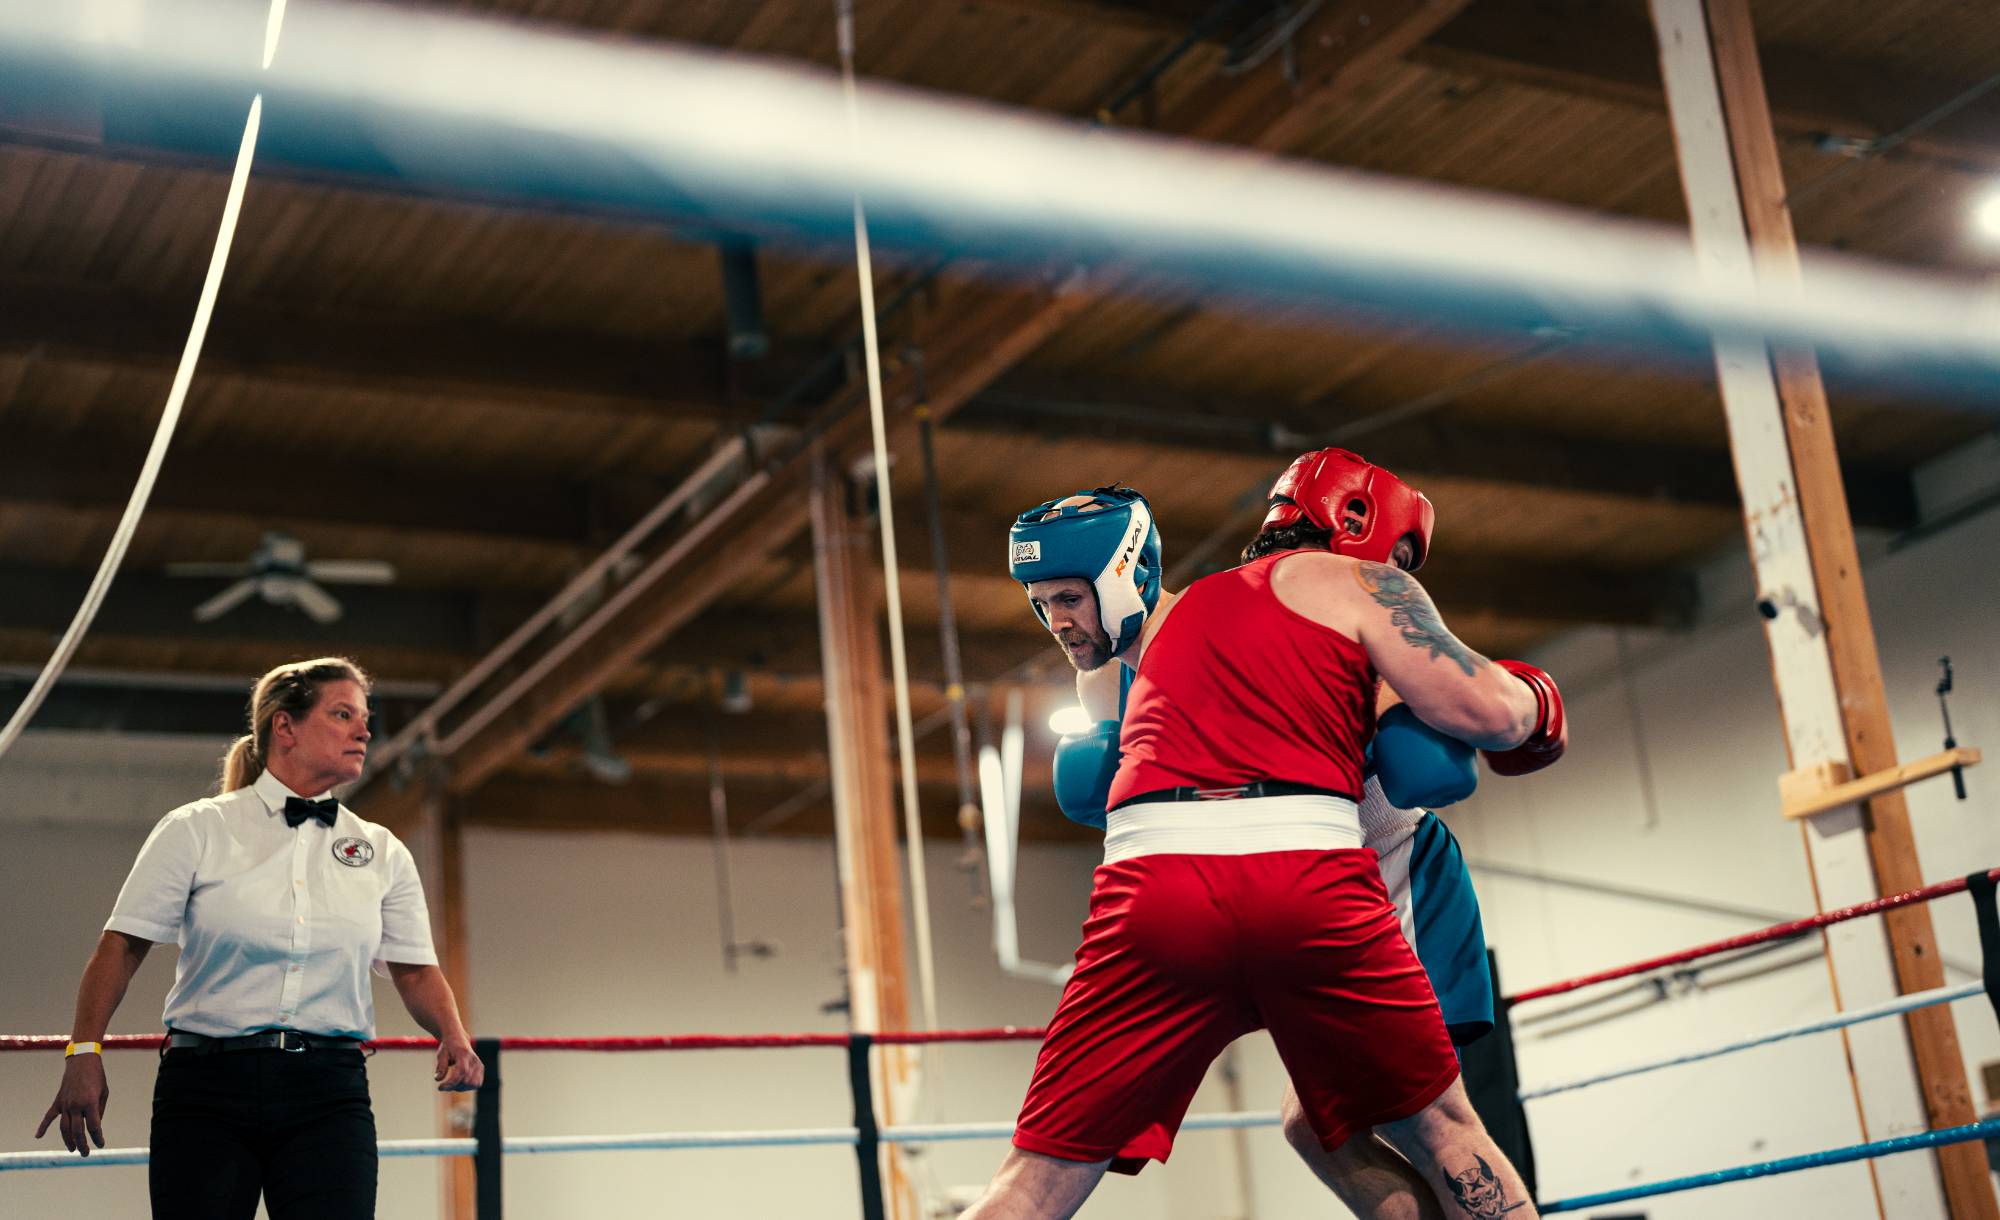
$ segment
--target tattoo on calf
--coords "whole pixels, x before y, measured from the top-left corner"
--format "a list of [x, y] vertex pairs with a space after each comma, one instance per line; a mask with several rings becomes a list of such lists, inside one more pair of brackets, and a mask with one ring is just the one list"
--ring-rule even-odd
[[1488, 1163], [1475, 1154], [1476, 1165], [1448, 1177], [1447, 1182], [1460, 1209], [1477, 1220], [1495, 1220], [1525, 1205], [1526, 1200], [1507, 1203], [1505, 1189]]
[[1400, 569], [1392, 565], [1362, 560], [1354, 568], [1356, 579], [1376, 602], [1390, 610], [1392, 624], [1398, 628], [1405, 643], [1411, 647], [1428, 651], [1432, 660], [1444, 657], [1456, 663], [1468, 677], [1477, 673], [1479, 656], [1455, 638], [1443, 623], [1428, 595]]

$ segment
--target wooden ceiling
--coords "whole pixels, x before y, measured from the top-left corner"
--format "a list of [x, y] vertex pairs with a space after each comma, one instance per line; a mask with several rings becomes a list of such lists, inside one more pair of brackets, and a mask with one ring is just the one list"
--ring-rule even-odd
[[[854, 402], [855, 277], [849, 249], [765, 244], [754, 251], [769, 353], [732, 359], [715, 234], [537, 201], [451, 198], [398, 181], [320, 175], [271, 161], [254, 176], [204, 359], [164, 473], [105, 612], [74, 664], [156, 684], [175, 675], [252, 675], [296, 653], [349, 650], [386, 680], [449, 684], [723, 442], [758, 419], [803, 429]], [[1186, 298], [1120, 268], [1064, 288], [891, 256], [878, 288], [910, 302], [885, 320], [892, 400], [923, 392], [933, 407], [953, 601], [973, 684], [1032, 680], [1041, 714], [1061, 700], [1059, 662], [1000, 566], [1000, 533], [1023, 506], [1115, 478], [1153, 497], [1172, 561], [1204, 537], [1247, 533], [1243, 507], [1297, 449], [1338, 436], [1422, 484], [1439, 506], [1440, 532], [1425, 577], [1451, 620], [1476, 647], [1510, 653], [1576, 624], [1677, 625], [1694, 613], [1688, 568], [1741, 536], [1721, 414], [1709, 367], [1550, 335], [1476, 339], [1417, 323]], [[1297, 8], [1184, 0], [857, 0], [861, 74], [1042, 111], [1202, 140], [1672, 224], [1685, 219], [1645, 6], [1635, 0], [1340, 0], [1316, 6], [1288, 45], [1269, 37]], [[155, 146], [86, 100], [0, 116], [0, 665], [39, 666], [107, 544], [167, 392], [222, 206], [227, 164]], [[740, 826], [777, 807], [791, 830], [825, 827], [815, 591], [799, 487], [780, 482], [612, 627], [644, 647], [599, 650], [509, 713], [471, 783], [494, 819], [563, 825], [587, 784], [595, 822], [669, 829], [705, 826], [707, 752], [719, 744]], [[1985, 276], [1995, 256], [1971, 237], [1967, 212], [2000, 163], [2000, 91], [1913, 131], [1911, 124], [1989, 79], [2000, 58], [2000, 8], [1875, 0], [1759, 0], [1755, 10], [1800, 240], [1959, 277]], [[835, 61], [827, 0], [469, 0], [428, 6], [631, 40], [692, 43], [827, 67]], [[1856, 521], [1894, 531], [1916, 523], [1910, 470], [1989, 426], [1968, 404], [1838, 380], [1830, 387]], [[394, 587], [337, 589], [349, 613], [331, 628], [254, 603], [206, 626], [189, 612], [219, 584], [164, 576], [169, 561], [244, 559], [267, 529], [295, 534], [315, 558], [388, 559], [400, 573]], [[941, 708], [937, 589], [913, 430], [902, 428], [894, 483], [919, 718]], [[215, 701], [147, 702], [109, 682], [70, 691], [43, 722], [231, 732]], [[566, 713], [587, 690], [604, 691], [615, 745], [636, 774], [616, 791], [586, 777]], [[919, 767], [940, 832], [950, 832], [955, 794], [944, 734], [926, 736]], [[748, 674], [753, 711], [716, 720], [711, 711], [723, 670]], [[424, 705], [410, 694], [384, 709], [389, 732]]]

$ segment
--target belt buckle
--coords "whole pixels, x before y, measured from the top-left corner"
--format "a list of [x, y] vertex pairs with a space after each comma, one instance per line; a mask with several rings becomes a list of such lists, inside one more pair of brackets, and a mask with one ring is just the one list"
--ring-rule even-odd
[[[286, 1030], [280, 1032], [279, 1049], [286, 1053], [304, 1053], [309, 1049], [308, 1044], [304, 1036], [294, 1031]], [[298, 1045], [291, 1045], [295, 1038]]]

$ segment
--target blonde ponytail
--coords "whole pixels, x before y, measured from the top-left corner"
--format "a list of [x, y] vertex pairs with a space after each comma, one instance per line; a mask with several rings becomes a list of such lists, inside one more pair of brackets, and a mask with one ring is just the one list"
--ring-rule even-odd
[[365, 692], [371, 687], [371, 679], [355, 662], [343, 657], [326, 657], [280, 665], [264, 675], [252, 689], [247, 718], [250, 732], [234, 741], [221, 764], [218, 795], [252, 785], [266, 767], [270, 732], [275, 715], [281, 710], [299, 719], [317, 704], [321, 684], [334, 681], [353, 681]]
[[222, 761], [219, 783], [218, 795], [249, 786], [263, 770], [263, 761], [254, 736], [246, 734], [235, 740]]

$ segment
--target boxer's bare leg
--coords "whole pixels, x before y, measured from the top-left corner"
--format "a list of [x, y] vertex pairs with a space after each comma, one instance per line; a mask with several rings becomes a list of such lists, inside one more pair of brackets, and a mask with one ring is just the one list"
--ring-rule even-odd
[[1013, 1148], [980, 1201], [961, 1215], [961, 1220], [1067, 1220], [1083, 1205], [1108, 1167], [1109, 1161], [1083, 1162], [1062, 1159]]
[[1345, 1141], [1338, 1150], [1329, 1153], [1312, 1127], [1289, 1083], [1281, 1107], [1284, 1136], [1305, 1163], [1349, 1210], [1362, 1220], [1442, 1220], [1444, 1215], [1431, 1189], [1405, 1159], [1373, 1133], [1358, 1134]]
[[1488, 1134], [1470, 1104], [1461, 1081], [1455, 1081], [1445, 1093], [1415, 1116], [1376, 1128], [1394, 1148], [1403, 1153], [1433, 1190], [1448, 1220], [1527, 1220], [1539, 1214], [1519, 1175]]

